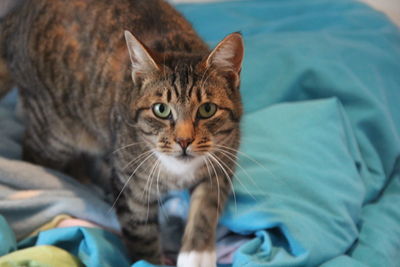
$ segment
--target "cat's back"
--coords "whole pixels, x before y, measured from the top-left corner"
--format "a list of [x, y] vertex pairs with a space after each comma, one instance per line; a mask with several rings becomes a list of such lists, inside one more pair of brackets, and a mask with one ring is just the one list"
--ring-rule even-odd
[[[128, 30], [151, 49], [157, 52], [172, 51], [206, 51], [207, 47], [196, 34], [189, 23], [173, 8], [163, 0], [24, 0], [6, 19], [2, 29], [5, 34], [6, 52], [15, 69], [28, 71], [32, 68], [37, 68], [38, 73], [44, 71], [51, 73], [45, 77], [55, 81], [59, 72], [65, 75], [76, 75], [78, 79], [88, 82], [96, 75], [96, 71], [102, 66], [108, 65], [115, 68], [116, 73], [121, 72], [128, 62], [127, 51], [123, 35], [124, 30]], [[27, 64], [27, 57], [32, 65]]]
[[[17, 28], [34, 31], [35, 28], [47, 35], [52, 26], [57, 26], [58, 29], [63, 28], [68, 29], [70, 34], [79, 33], [85, 33], [85, 29], [110, 33], [123, 31], [124, 28], [128, 28], [140, 39], [145, 43], [151, 39], [162, 39], [168, 35], [181, 31], [185, 32], [190, 37], [194, 37], [195, 33], [191, 28], [190, 24], [173, 8], [165, 0], [115, 0], [111, 1], [107, 0], [17, 0], [10, 4], [6, 4], [1, 14], [2, 18], [9, 16], [8, 20]], [[73, 31], [78, 29], [82, 31]], [[5, 12], [9, 14], [2, 14]]]

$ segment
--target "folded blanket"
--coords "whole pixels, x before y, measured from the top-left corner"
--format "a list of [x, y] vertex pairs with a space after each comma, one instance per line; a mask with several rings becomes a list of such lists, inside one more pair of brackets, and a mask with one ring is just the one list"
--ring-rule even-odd
[[67, 214], [93, 222], [118, 232], [119, 228], [118, 222], [113, 211], [109, 211], [110, 207], [96, 195], [96, 191], [80, 184], [71, 178], [51, 170], [47, 170], [41, 167], [19, 161], [11, 160], [0, 158], [0, 212], [8, 221], [16, 234], [18, 240], [29, 235], [32, 231], [51, 220], [55, 216], [61, 214]]
[[[400, 81], [400, 32], [383, 15], [358, 2], [347, 0], [249, 0], [192, 5], [180, 5], [179, 9], [191, 20], [201, 35], [213, 45], [227, 33], [241, 30], [245, 38], [246, 54], [242, 77], [242, 90], [246, 114], [243, 123], [243, 138], [235, 186], [236, 202], [231, 198], [221, 219], [221, 225], [230, 231], [221, 237], [231, 236], [240, 247], [234, 255], [232, 266], [329, 266], [398, 266], [400, 241], [400, 176], [400, 109], [398, 104]], [[65, 228], [41, 232], [38, 236], [19, 243], [19, 247], [48, 244], [60, 247], [78, 256], [86, 266], [128, 266], [120, 241], [115, 235], [101, 229], [79, 228]], [[1, 227], [0, 237], [7, 245], [0, 244], [0, 252], [4, 254], [15, 249], [17, 245], [7, 226]], [[18, 157], [18, 149], [11, 151], [20, 139], [13, 137], [0, 146], [0, 152], [6, 151], [14, 160]], [[14, 230], [19, 221], [15, 213], [11, 212], [6, 216]], [[152, 266], [145, 262], [137, 262], [134, 266]], [[1, 133], [14, 135], [0, 126]], [[79, 204], [90, 205], [90, 197]], [[5, 121], [14, 125], [11, 114]], [[185, 216], [184, 212], [178, 218], [181, 222]], [[13, 184], [10, 176], [6, 185]], [[32, 181], [33, 190], [39, 190]], [[66, 194], [71, 199], [79, 198]]]

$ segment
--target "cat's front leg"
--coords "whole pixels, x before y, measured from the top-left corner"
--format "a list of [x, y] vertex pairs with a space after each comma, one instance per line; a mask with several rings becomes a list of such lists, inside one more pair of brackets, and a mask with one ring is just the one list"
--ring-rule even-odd
[[225, 181], [220, 179], [218, 188], [216, 183], [212, 184], [207, 181], [200, 184], [193, 190], [191, 197], [190, 210], [188, 220], [182, 241], [182, 246], [178, 258], [177, 267], [211, 267], [216, 266], [215, 237], [219, 214], [229, 193], [229, 184]]
[[162, 264], [160, 240], [159, 235], [158, 212], [158, 204], [157, 200], [147, 202], [130, 196], [127, 200], [126, 196], [118, 202], [117, 209], [119, 220], [122, 228], [123, 238], [131, 258], [135, 261], [140, 260], [145, 260], [154, 264]]

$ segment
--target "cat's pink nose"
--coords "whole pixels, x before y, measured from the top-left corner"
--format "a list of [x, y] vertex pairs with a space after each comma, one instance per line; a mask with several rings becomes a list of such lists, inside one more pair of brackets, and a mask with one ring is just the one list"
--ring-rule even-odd
[[193, 139], [191, 138], [176, 138], [176, 140], [175, 141], [181, 146], [183, 150], [187, 150], [186, 149], [193, 141]]

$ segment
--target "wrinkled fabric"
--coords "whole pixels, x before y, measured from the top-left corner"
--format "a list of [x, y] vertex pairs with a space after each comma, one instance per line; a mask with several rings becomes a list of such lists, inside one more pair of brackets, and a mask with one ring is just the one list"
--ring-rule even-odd
[[[267, 266], [322, 266], [326, 267], [397, 266], [400, 261], [400, 210], [397, 205], [400, 201], [400, 107], [400, 32], [384, 15], [356, 1], [344, 0], [249, 0], [217, 3], [179, 5], [178, 9], [182, 11], [202, 36], [213, 46], [229, 33], [240, 30], [244, 36], [246, 49], [241, 88], [245, 109], [242, 144], [235, 182], [235, 197], [230, 198], [220, 222], [237, 237], [251, 238], [234, 252], [232, 266], [262, 267]], [[18, 247], [46, 244], [59, 246], [77, 256], [87, 266], [110, 266], [119, 260], [118, 266], [127, 266], [128, 262], [122, 254], [116, 254], [121, 248], [117, 237], [100, 229], [66, 228], [42, 232], [37, 239], [18, 245]], [[2, 243], [0, 250], [3, 254], [13, 251], [17, 246], [8, 226], [3, 226], [1, 236], [10, 244], [7, 248]], [[16, 143], [11, 141], [8, 146], [0, 145], [0, 151], [8, 149]], [[143, 261], [132, 265], [142, 267], [151, 265]], [[107, 265], [93, 259], [99, 256]], [[103, 245], [109, 253], [103, 253]]]

